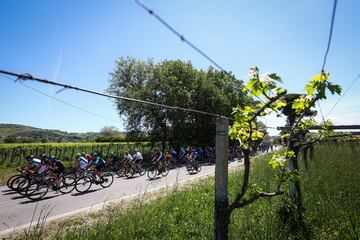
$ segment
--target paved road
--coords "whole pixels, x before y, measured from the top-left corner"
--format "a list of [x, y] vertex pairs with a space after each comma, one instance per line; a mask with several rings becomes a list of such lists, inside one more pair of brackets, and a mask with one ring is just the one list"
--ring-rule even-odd
[[[49, 192], [46, 199], [36, 202], [29, 201], [26, 197], [21, 196], [5, 187], [0, 187], [0, 236], [7, 234], [17, 229], [28, 227], [33, 218], [35, 223], [43, 209], [51, 210], [46, 221], [62, 218], [81, 212], [87, 212], [99, 209], [106, 203], [117, 201], [148, 192], [154, 191], [164, 187], [182, 183], [214, 174], [215, 166], [203, 166], [200, 173], [194, 175], [190, 175], [185, 168], [181, 168], [170, 170], [168, 176], [151, 181], [149, 181], [146, 175], [129, 179], [115, 177], [114, 182], [110, 188], [104, 189], [97, 185], [93, 185], [89, 192], [80, 195], [74, 192], [66, 195], [61, 194], [57, 195], [53, 192]], [[229, 168], [241, 166], [242, 162], [235, 161], [229, 164]]]

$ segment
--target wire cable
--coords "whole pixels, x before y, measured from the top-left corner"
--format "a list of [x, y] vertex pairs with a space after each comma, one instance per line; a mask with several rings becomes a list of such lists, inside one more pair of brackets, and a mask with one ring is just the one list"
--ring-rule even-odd
[[[336, 12], [337, 6], [337, 0], [334, 0], [332, 13], [331, 17], [331, 21], [330, 26], [329, 33], [326, 50], [324, 56], [322, 65], [321, 69], [321, 73], [324, 73], [324, 69], [327, 61], [327, 57], [330, 49], [332, 37], [333, 35], [333, 31], [335, 19]], [[318, 104], [322, 119], [325, 124], [325, 117], [324, 117], [322, 109], [319, 101], [318, 100]]]
[[323, 62], [321, 70], [323, 71], [325, 67], [327, 59], [328, 54], [330, 49], [331, 43], [333, 32], [333, 30], [335, 18], [337, 6], [337, 0], [334, 0], [332, 13], [329, 34], [327, 46], [323, 60]]
[[180, 38], [180, 40], [187, 44], [197, 52], [213, 64], [219, 69], [227, 73], [227, 71], [221, 66], [195, 45], [187, 39], [180, 33], [176, 30], [168, 23], [156, 13], [142, 1], [138, 0], [135, 0], [136, 3], [145, 10], [151, 15], [153, 16], [167, 28], [176, 35]]
[[[180, 38], [180, 40], [188, 45], [197, 52], [205, 58], [210, 62], [217, 68], [223, 72], [227, 75], [231, 77], [233, 77], [230, 72], [226, 71], [221, 65], [211, 58], [207, 54], [194, 44], [186, 38], [167, 22], [162, 18], [152, 9], [143, 2], [144, 1], [139, 0], [135, 0], [136, 3], [151, 15], [153, 16], [162, 24], [173, 33]], [[255, 96], [258, 100], [264, 103], [264, 102], [260, 97], [256, 96]], [[247, 89], [245, 85], [244, 88], [248, 90], [250, 89]]]
[[0, 75], [20, 84], [21, 85], [42, 95], [50, 98], [54, 100], [59, 102], [76, 109], [101, 118], [107, 120], [122, 124], [123, 123], [117, 120], [113, 119], [112, 119], [94, 112], [90, 111], [80, 107], [73, 104], [60, 99], [43, 92], [35, 88], [29, 86], [20, 81], [17, 82], [16, 79], [13, 79], [3, 74], [0, 74]]
[[326, 115], [326, 117], [328, 116], [337, 105], [346, 94], [352, 87], [360, 77], [360, 73], [351, 83], [344, 93], [340, 96], [336, 103], [334, 104]]
[[9, 75], [14, 76], [21, 80], [30, 80], [39, 82], [52, 85], [59, 86], [68, 89], [72, 89], [88, 93], [118, 100], [123, 100], [146, 104], [169, 109], [174, 110], [178, 110], [190, 112], [217, 117], [221, 117], [231, 119], [231, 118], [217, 114], [198, 110], [179, 107], [175, 106], [171, 106], [163, 104], [137, 99], [121, 96], [112, 95], [92, 90], [78, 87], [53, 81], [32, 76], [33, 75], [27, 74], [21, 74], [13, 72], [6, 71], [4, 70], [0, 70], [0, 73]]

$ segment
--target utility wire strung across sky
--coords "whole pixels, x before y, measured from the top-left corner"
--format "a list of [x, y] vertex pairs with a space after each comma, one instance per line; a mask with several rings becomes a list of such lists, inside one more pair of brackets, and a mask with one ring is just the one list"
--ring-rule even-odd
[[167, 28], [181, 39], [181, 41], [182, 41], [187, 44], [197, 52], [209, 61], [220, 70], [228, 74], [229, 74], [226, 70], [211, 58], [205, 53], [201, 50], [195, 45], [187, 39], [162, 18], [149, 7], [142, 1], [138, 0], [135, 0], [135, 2], [145, 10], [151, 15], [152, 15]]
[[334, 104], [326, 115], [326, 117], [328, 116], [337, 105], [340, 101], [352, 87], [352, 85], [353, 87], [355, 83], [360, 77], [360, 73], [351, 83], [344, 93], [342, 94], [335, 104]]
[[[227, 71], [219, 64], [216, 61], [209, 57], [209, 55], [204, 52], [198, 47], [187, 39], [173, 27], [156, 13], [148, 6], [142, 1], [140, 0], [135, 0], [136, 3], [145, 10], [151, 15], [155, 17], [156, 19], [173, 33], [179, 37], [181, 41], [182, 41], [188, 45], [197, 52], [209, 61], [217, 68], [223, 72], [227, 75], [231, 77], [233, 77], [234, 76]], [[255, 96], [258, 100], [264, 103], [264, 101], [260, 98], [261, 97]], [[246, 88], [246, 86], [243, 87]]]
[[21, 85], [44, 96], [46, 96], [54, 100], [59, 102], [76, 109], [101, 118], [107, 120], [122, 124], [120, 121], [113, 119], [107, 117], [97, 113], [93, 112], [90, 111], [80, 107], [73, 104], [60, 99], [43, 92], [35, 88], [29, 86], [20, 81], [17, 81], [17, 79], [13, 79], [3, 74], [0, 74], [2, 76], [12, 81], [17, 82]]
[[[326, 50], [324, 56], [322, 65], [321, 69], [321, 73], [325, 72], [324, 71], [325, 66], [327, 61], [327, 57], [330, 49], [333, 32], [335, 18], [337, 6], [337, 0], [334, 0], [332, 14], [331, 18], [331, 22], [330, 26], [329, 33]], [[324, 123], [325, 123], [325, 119], [320, 103], [320, 101], [318, 101], [318, 104], [321, 115]]]
[[[0, 69], [0, 75], [15, 82], [19, 80], [28, 80], [37, 81], [42, 83], [60, 86], [67, 89], [72, 89], [102, 96], [119, 100], [124, 100], [142, 103], [145, 104], [154, 105], [159, 107], [166, 108], [174, 110], [179, 110], [197, 113], [199, 114], [208, 115], [215, 117], [220, 117], [227, 118], [231, 120], [233, 119], [231, 118], [217, 114], [196, 110], [160, 104], [142, 100], [125, 97], [106, 94], [99, 92], [91, 90], [81, 88], [52, 81], [45, 79], [41, 79], [33, 76], [29, 74], [22, 74], [6, 71]], [[47, 94], [37, 89], [31, 87], [20, 82], [21, 85], [39, 93], [67, 105], [77, 109], [97, 116], [103, 118], [107, 120], [116, 121], [118, 120], [111, 119], [96, 113], [87, 110]], [[7, 76], [8, 75], [14, 76], [18, 79], [13, 79]], [[273, 129], [278, 129], [275, 127], [266, 127], [264, 128]]]
[[217, 114], [198, 110], [185, 108], [174, 106], [172, 106], [156, 103], [148, 101], [137, 99], [121, 96], [112, 95], [96, 91], [78, 87], [65, 84], [45, 79], [40, 79], [42, 78], [35, 77], [29, 74], [21, 74], [7, 71], [3, 70], [0, 70], [0, 73], [17, 77], [17, 79], [22, 80], [28, 80], [35, 81], [43, 83], [62, 87], [66, 89], [72, 89], [88, 93], [106, 97], [118, 100], [123, 100], [146, 104], [169, 109], [174, 110], [178, 110], [190, 112], [217, 117], [222, 117], [226, 118], [231, 119], [231, 118]]

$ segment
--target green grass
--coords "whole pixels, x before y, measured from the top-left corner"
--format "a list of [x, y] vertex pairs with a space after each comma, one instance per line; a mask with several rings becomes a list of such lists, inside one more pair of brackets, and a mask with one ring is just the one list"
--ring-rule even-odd
[[[308, 171], [301, 170], [302, 185], [305, 211], [302, 231], [291, 231], [287, 225], [280, 220], [279, 210], [287, 206], [287, 195], [269, 199], [262, 199], [242, 209], [235, 210], [231, 217], [231, 223], [229, 227], [229, 239], [359, 239], [360, 227], [360, 163], [359, 152], [347, 145], [340, 147], [333, 145], [323, 145], [315, 147], [315, 159], [310, 161]], [[213, 231], [213, 211], [214, 199], [213, 178], [209, 178], [184, 190], [174, 191], [166, 196], [145, 204], [143, 200], [137, 200], [127, 207], [114, 206], [99, 213], [80, 221], [73, 222], [65, 221], [57, 231], [51, 233], [51, 238], [58, 239], [195, 239], [212, 239]], [[274, 186], [274, 173], [267, 163], [269, 156], [262, 156], [253, 162], [251, 179], [251, 183], [256, 183], [265, 190], [271, 190]], [[232, 200], [240, 186], [242, 172], [238, 171], [229, 177], [229, 195]]]
[[12, 167], [9, 167], [5, 168], [0, 168], [0, 186], [5, 185], [7, 180], [10, 179], [8, 178], [14, 175], [17, 174], [16, 168]]

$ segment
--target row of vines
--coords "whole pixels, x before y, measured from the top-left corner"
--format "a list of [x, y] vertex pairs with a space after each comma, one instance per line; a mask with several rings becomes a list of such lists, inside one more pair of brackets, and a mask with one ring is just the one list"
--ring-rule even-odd
[[19, 144], [0, 144], [0, 167], [15, 167], [21, 165], [25, 163], [25, 156], [31, 155], [38, 156], [44, 154], [57, 156], [60, 159], [64, 161], [69, 161], [73, 160], [76, 154], [83, 152], [87, 153], [96, 151], [104, 157], [106, 158], [113, 152], [118, 155], [122, 155], [126, 151], [132, 151], [135, 149], [147, 154], [154, 145], [148, 142], [129, 142], [127, 143], [41, 143]]

